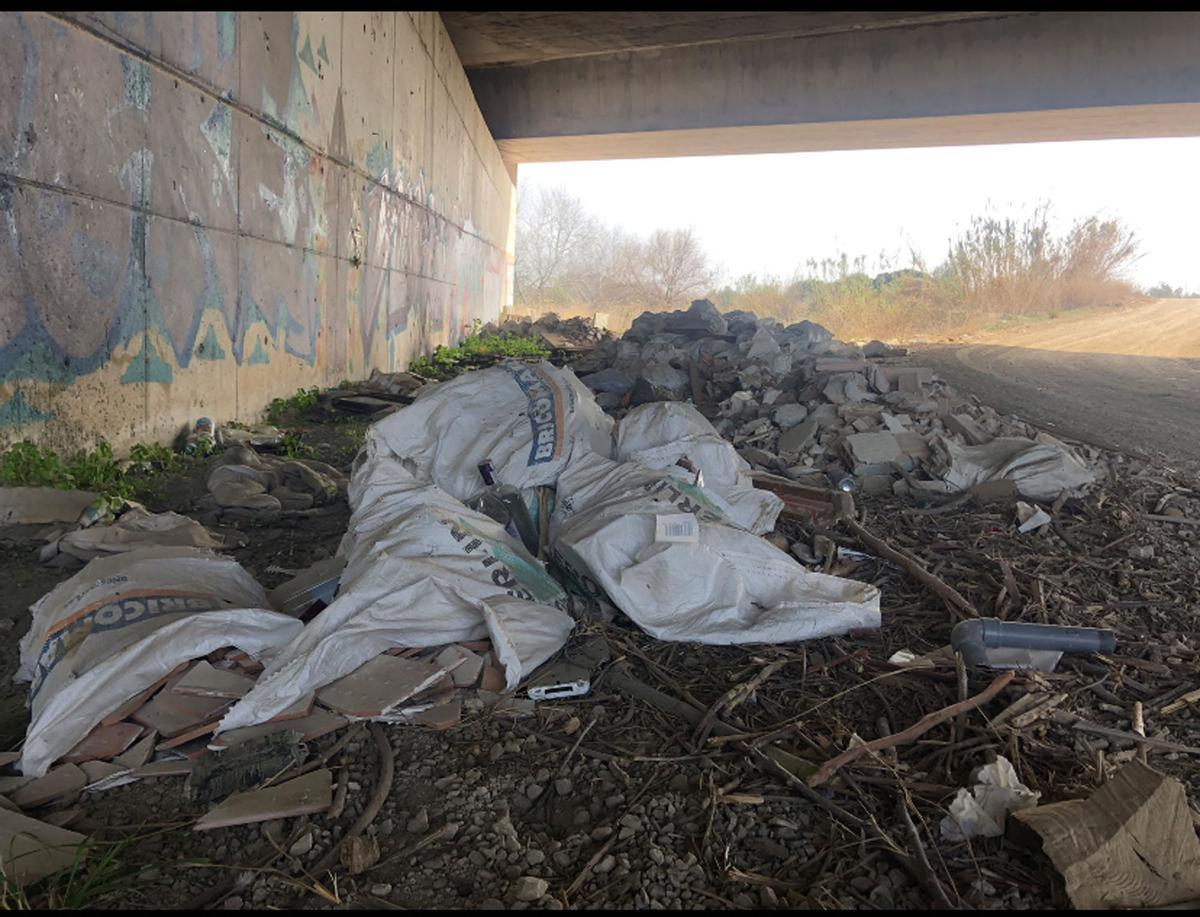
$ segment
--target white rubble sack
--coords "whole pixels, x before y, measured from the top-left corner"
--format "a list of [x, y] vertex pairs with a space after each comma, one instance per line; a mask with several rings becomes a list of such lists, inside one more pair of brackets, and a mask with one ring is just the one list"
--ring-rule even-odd
[[634, 408], [622, 419], [617, 429], [616, 457], [619, 462], [634, 461], [653, 469], [665, 469], [682, 480], [691, 480], [693, 476], [675, 463], [685, 457], [702, 472], [705, 491], [717, 494], [723, 502], [722, 509], [730, 521], [756, 534], [764, 534], [772, 530], [784, 503], [776, 494], [754, 488], [751, 481], [749, 463], [739, 455], [731, 443], [720, 436], [705, 417], [691, 405], [675, 402], [653, 402]]
[[420, 648], [490, 638], [506, 673], [507, 689], [514, 689], [522, 678], [564, 646], [573, 625], [563, 588], [497, 522], [464, 506], [439, 488], [415, 477], [379, 439], [370, 439], [366, 459], [355, 472], [349, 491], [354, 513], [339, 552], [348, 558], [336, 599], [320, 612], [264, 671], [253, 688], [226, 714], [217, 732], [265, 722], [311, 692], [350, 673], [370, 659], [396, 646]]
[[[583, 456], [571, 462], [558, 481], [558, 502], [549, 533], [555, 556], [593, 596], [603, 593], [639, 626], [658, 639], [720, 644], [775, 643], [812, 639], [880, 625], [879, 590], [871, 585], [808, 571], [788, 555], [760, 537], [730, 524], [706, 490], [636, 463], [618, 463], [596, 456]], [[696, 540], [655, 541], [659, 516], [691, 514], [699, 531]]]
[[962, 446], [946, 436], [936, 436], [930, 441], [934, 473], [941, 477], [950, 491], [961, 491], [988, 480], [1008, 478], [1014, 481], [1020, 494], [1028, 499], [1052, 501], [1064, 490], [1070, 491], [1094, 481], [1099, 473], [1086, 465], [1061, 442], [1045, 434], [1039, 434], [1036, 440], [1017, 437], [998, 438], [979, 446]]
[[554, 484], [575, 447], [611, 457], [613, 422], [596, 403], [592, 392], [568, 369], [557, 368], [545, 361], [534, 365], [511, 359], [498, 366], [464, 374], [448, 382], [422, 388], [413, 403], [373, 425], [367, 437], [381, 443], [401, 458], [413, 460], [417, 477], [433, 482], [457, 500], [468, 500], [484, 488], [477, 466], [490, 458], [499, 482], [520, 489]]
[[1003, 834], [1007, 814], [1037, 805], [1040, 795], [1021, 783], [1010, 761], [1003, 756], [998, 755], [996, 761], [980, 768], [975, 786], [971, 789], [959, 789], [955, 799], [948, 808], [949, 814], [940, 821], [940, 833], [944, 839], [954, 841], [977, 837], [996, 837]]
[[31, 717], [19, 766], [25, 776], [40, 776], [114, 710], [185, 662], [231, 645], [259, 659], [269, 659], [271, 651], [295, 637], [303, 627], [297, 619], [271, 611], [265, 590], [236, 562], [204, 550], [186, 547], [151, 547], [95, 559], [32, 606], [32, 626], [20, 643], [20, 663], [15, 681], [28, 682]]

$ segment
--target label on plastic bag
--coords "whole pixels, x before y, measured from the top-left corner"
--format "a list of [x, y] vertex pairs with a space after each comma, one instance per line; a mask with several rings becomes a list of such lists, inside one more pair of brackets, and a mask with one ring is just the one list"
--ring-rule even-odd
[[656, 523], [655, 542], [687, 542], [694, 543], [698, 542], [699, 534], [698, 522], [693, 514], [689, 513], [682, 514], [656, 515]]

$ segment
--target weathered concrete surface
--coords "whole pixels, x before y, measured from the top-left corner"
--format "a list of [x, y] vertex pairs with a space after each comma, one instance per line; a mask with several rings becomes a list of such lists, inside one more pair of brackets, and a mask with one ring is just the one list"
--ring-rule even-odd
[[437, 13], [204, 13], [0, 13], [0, 444], [27, 437], [59, 447], [79, 446], [105, 435], [117, 446], [171, 437], [197, 416], [250, 420], [274, 397], [382, 369], [403, 369], [410, 357], [459, 333], [472, 319], [496, 316], [507, 295], [511, 256], [514, 185], [473, 99], [468, 81]]
[[[672, 25], [659, 47], [635, 29], [640, 14], [630, 14], [633, 32], [602, 31], [603, 41], [568, 41], [567, 22], [553, 21], [558, 37], [549, 60], [535, 58], [494, 23], [488, 47], [488, 21], [476, 19], [461, 38], [471, 58], [491, 64], [467, 71], [491, 131], [508, 161], [704, 154], [1116, 137], [1200, 134], [1200, 12], [1002, 14], [883, 27], [826, 30], [825, 34], [748, 36], [749, 28], [725, 41]], [[588, 31], [588, 14], [576, 14], [579, 31]], [[599, 53], [605, 41], [614, 53]], [[708, 32], [726, 27], [717, 21]]]

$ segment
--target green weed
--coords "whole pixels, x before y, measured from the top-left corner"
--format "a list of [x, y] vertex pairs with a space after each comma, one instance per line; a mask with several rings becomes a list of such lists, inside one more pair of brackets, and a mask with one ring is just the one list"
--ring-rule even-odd
[[440, 379], [448, 378], [459, 373], [468, 364], [486, 361], [490, 358], [538, 359], [548, 357], [551, 353], [540, 340], [504, 333], [484, 333], [480, 332], [481, 322], [476, 319], [471, 333], [456, 347], [437, 346], [431, 355], [419, 357], [410, 362], [409, 371], [418, 375]]
[[320, 399], [320, 388], [315, 387], [308, 389], [300, 389], [293, 395], [288, 398], [274, 398], [266, 410], [266, 421], [273, 425], [279, 425], [285, 415], [294, 414], [316, 405]]

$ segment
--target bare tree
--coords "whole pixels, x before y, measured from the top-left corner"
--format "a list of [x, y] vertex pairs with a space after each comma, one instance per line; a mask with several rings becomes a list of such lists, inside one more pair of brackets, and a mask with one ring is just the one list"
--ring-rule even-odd
[[515, 297], [518, 301], [528, 302], [542, 300], [549, 294], [570, 294], [571, 276], [577, 272], [581, 256], [599, 230], [596, 221], [586, 213], [581, 200], [561, 188], [542, 188], [534, 187], [519, 194], [517, 213], [517, 243], [514, 269]]
[[693, 231], [689, 229], [656, 230], [642, 247], [638, 273], [643, 301], [648, 305], [659, 304], [672, 304], [705, 293], [714, 281], [715, 275], [701, 246]]

